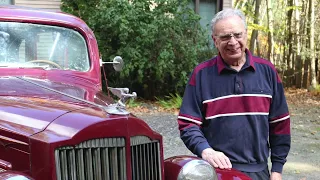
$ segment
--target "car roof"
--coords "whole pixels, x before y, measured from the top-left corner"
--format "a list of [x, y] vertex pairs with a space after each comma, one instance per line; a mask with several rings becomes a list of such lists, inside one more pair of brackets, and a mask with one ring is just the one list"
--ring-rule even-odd
[[23, 22], [48, 24], [49, 25], [62, 24], [66, 26], [71, 26], [80, 28], [84, 30], [85, 31], [90, 31], [88, 27], [84, 21], [77, 17], [60, 11], [58, 10], [51, 10], [35, 8], [27, 7], [12, 5], [0, 5], [0, 21], [16, 21]]

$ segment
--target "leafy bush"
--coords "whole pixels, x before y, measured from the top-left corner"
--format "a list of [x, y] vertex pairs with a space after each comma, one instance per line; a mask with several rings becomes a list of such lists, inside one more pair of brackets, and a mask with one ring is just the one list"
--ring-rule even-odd
[[319, 95], [320, 95], [320, 84], [318, 84], [313, 88], [311, 89], [314, 89], [310, 91], [314, 93], [312, 94]]
[[180, 108], [182, 104], [182, 100], [183, 98], [178, 94], [177, 93], [175, 94], [170, 93], [167, 97], [166, 95], [165, 98], [156, 98], [158, 103], [159, 103], [160, 106], [166, 109], [178, 109]]
[[62, 10], [80, 17], [92, 28], [98, 41], [100, 51], [104, 61], [109, 61], [116, 55], [122, 56], [126, 64], [124, 70], [119, 74], [107, 72], [108, 76], [109, 85], [114, 86], [129, 87], [132, 91], [136, 91], [141, 98], [152, 99], [155, 97], [162, 97], [171, 93], [183, 93], [184, 88], [189, 75], [196, 64], [198, 64], [200, 55], [202, 61], [212, 57], [214, 52], [208, 46], [208, 39], [199, 23], [200, 18], [193, 10], [188, 7], [188, 0], [124, 0], [92, 0], [88, 1], [78, 0], [62, 0]]

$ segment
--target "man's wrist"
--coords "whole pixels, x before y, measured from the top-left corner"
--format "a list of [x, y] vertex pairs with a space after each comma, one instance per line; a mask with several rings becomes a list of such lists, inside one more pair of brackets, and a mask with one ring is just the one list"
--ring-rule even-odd
[[277, 172], [271, 172], [270, 180], [282, 180], [282, 174]]
[[211, 148], [209, 144], [207, 143], [202, 143], [200, 144], [196, 147], [195, 154], [199, 156], [199, 157], [203, 157], [202, 156], [203, 149], [204, 150], [208, 148]]
[[283, 169], [283, 164], [279, 162], [273, 162], [272, 165], [271, 172], [276, 172], [281, 174]]

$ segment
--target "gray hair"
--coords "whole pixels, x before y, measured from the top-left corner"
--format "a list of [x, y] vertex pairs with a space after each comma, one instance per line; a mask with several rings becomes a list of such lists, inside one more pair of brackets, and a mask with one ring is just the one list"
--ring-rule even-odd
[[246, 17], [245, 16], [241, 10], [237, 9], [228, 8], [226, 9], [225, 9], [219, 12], [215, 15], [211, 21], [211, 26], [212, 34], [214, 33], [214, 29], [217, 22], [223, 19], [233, 16], [237, 16], [241, 18], [244, 25], [245, 29], [247, 29]]

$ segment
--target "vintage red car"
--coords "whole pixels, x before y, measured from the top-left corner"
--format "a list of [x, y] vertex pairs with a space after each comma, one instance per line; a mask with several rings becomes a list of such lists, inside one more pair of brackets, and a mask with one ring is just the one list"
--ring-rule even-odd
[[[11, 6], [0, 6], [0, 173], [0, 179], [14, 180], [23, 179], [49, 180], [53, 179], [62, 180], [177, 180], [191, 179], [204, 180], [210, 179], [237, 180], [250, 179], [240, 172], [233, 169], [229, 170], [214, 169], [207, 162], [192, 156], [184, 156], [172, 157], [164, 160], [162, 136], [150, 128], [146, 123], [125, 110], [125, 101], [137, 95], [124, 88], [108, 88], [113, 93], [119, 97], [119, 102], [114, 101], [109, 95], [105, 95], [102, 90], [101, 71], [102, 65], [95, 36], [88, 26], [79, 18], [60, 12], [54, 12]], [[122, 58], [117, 57], [112, 62], [117, 70], [122, 67]]]

